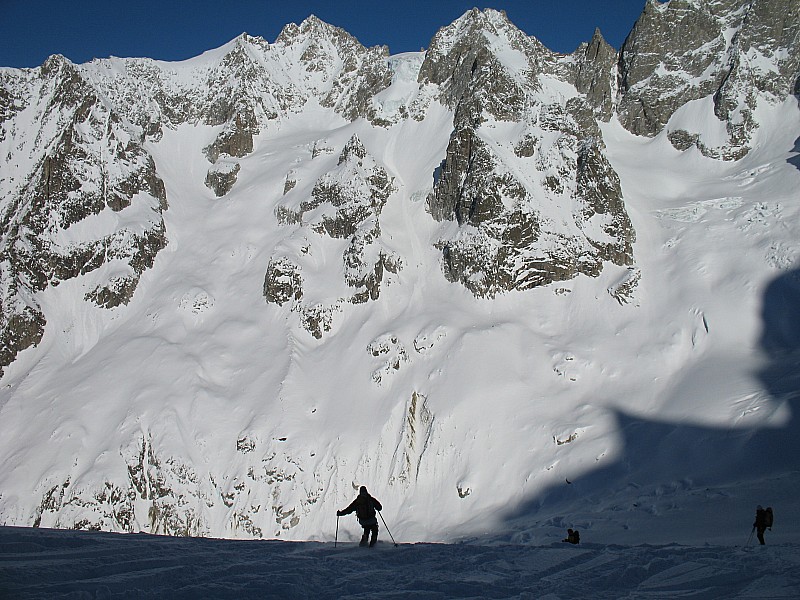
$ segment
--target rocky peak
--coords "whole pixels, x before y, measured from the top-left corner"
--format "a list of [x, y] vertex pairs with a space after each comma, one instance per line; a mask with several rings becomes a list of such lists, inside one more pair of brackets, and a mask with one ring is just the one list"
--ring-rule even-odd
[[[274, 44], [289, 50], [292, 55], [297, 57], [304, 68], [310, 73], [317, 72], [328, 78], [335, 76], [336, 69], [341, 66], [345, 67], [357, 64], [359, 58], [369, 51], [356, 38], [344, 30], [324, 22], [312, 14], [300, 24], [290, 24], [284, 27]], [[377, 47], [380, 54], [388, 57], [388, 47]]]
[[55, 54], [49, 56], [39, 68], [40, 75], [43, 77], [52, 77], [54, 76], [63, 69], [75, 69], [75, 65], [66, 57], [60, 54]]
[[388, 61], [389, 51], [387, 46], [364, 47], [357, 39], [342, 29], [328, 24], [312, 15], [298, 25], [292, 24], [285, 26], [274, 44], [283, 48], [283, 52], [294, 58], [303, 71], [303, 85], [310, 87], [320, 100], [322, 105], [333, 109], [349, 120], [363, 117], [372, 121], [376, 119], [376, 112], [372, 104], [372, 97], [391, 84], [392, 76]]
[[334, 37], [353, 37], [348, 33], [342, 29], [329, 24], [323, 21], [313, 14], [311, 14], [299, 24], [294, 23], [290, 23], [284, 26], [275, 43], [288, 45], [293, 43], [300, 38], [309, 36], [318, 39]]
[[491, 37], [514, 42], [514, 46], [518, 47], [522, 45], [521, 38], [527, 37], [508, 19], [505, 12], [492, 9], [481, 10], [474, 8], [465, 13], [450, 25], [440, 28], [434, 37], [428, 50], [429, 54], [446, 55], [450, 53], [466, 39], [475, 42], [478, 37], [483, 37], [488, 44]]
[[721, 146], [711, 146], [702, 139], [701, 132], [678, 130], [670, 131], [670, 139], [680, 150], [695, 145], [709, 157], [733, 160], [746, 155], [754, 127], [753, 112], [760, 98], [769, 102], [780, 101], [792, 92], [797, 77], [800, 52], [800, 5], [794, 0], [755, 0], [745, 3], [734, 0], [675, 0], [662, 4], [655, 0], [649, 0], [623, 46], [619, 62], [619, 80], [620, 96], [618, 111], [621, 123], [635, 134], [653, 136], [662, 131], [674, 113], [687, 102], [714, 95], [714, 114], [727, 131], [728, 142]]
[[270, 45], [265, 39], [259, 36], [253, 36], [243, 31], [235, 40], [237, 44], [243, 47], [248, 47], [257, 52], [263, 53], [267, 51]]
[[[83, 97], [90, 92], [89, 86], [83, 77], [79, 68], [65, 57], [60, 55], [51, 55], [38, 70], [39, 78], [46, 85], [42, 90], [43, 94], [47, 95], [50, 102], [48, 110], [52, 110], [56, 107], [73, 107], [82, 101]], [[49, 90], [48, 85], [53, 87]]]
[[[431, 42], [418, 76], [420, 83], [431, 83], [440, 86], [440, 101], [455, 110], [463, 103], [473, 104], [478, 103], [495, 118], [512, 121], [520, 119], [523, 111], [523, 100], [526, 90], [538, 89], [537, 75], [542, 71], [542, 64], [551, 54], [536, 40], [527, 36], [512, 24], [504, 13], [489, 9], [483, 11], [472, 9], [452, 24], [439, 30]], [[500, 51], [510, 49], [517, 54], [512, 58], [500, 59]], [[469, 118], [479, 121], [484, 117], [474, 111], [474, 105]]]
[[[442, 102], [454, 109], [454, 124], [445, 160], [435, 174], [435, 185], [428, 199], [428, 208], [434, 219], [456, 221], [459, 229], [439, 241], [445, 277], [463, 284], [477, 296], [490, 296], [510, 290], [521, 290], [584, 274], [598, 275], [605, 259], [620, 264], [631, 264], [634, 233], [623, 204], [619, 180], [608, 161], [593, 109], [610, 118], [613, 97], [612, 76], [617, 55], [597, 32], [592, 43], [581, 49], [577, 57], [559, 58], [510, 24], [501, 12], [473, 10], [436, 35], [420, 72], [420, 81], [437, 84]], [[575, 96], [569, 98], [542, 87], [542, 78], [563, 76], [576, 82]], [[494, 128], [497, 121], [519, 123], [519, 137], [513, 141], [495, 139]], [[504, 147], [511, 143], [513, 154]]]
[[616, 80], [615, 76], [618, 57], [617, 51], [606, 42], [599, 29], [596, 29], [590, 42], [581, 45], [571, 57], [573, 68], [573, 82], [576, 88], [580, 93], [585, 94], [586, 100], [601, 120], [607, 121], [611, 118], [614, 108], [616, 93]]

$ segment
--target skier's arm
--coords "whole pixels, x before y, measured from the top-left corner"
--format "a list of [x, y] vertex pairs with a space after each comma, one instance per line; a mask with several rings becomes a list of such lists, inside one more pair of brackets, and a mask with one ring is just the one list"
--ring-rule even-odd
[[356, 501], [354, 500], [348, 507], [342, 510], [337, 512], [338, 517], [339, 516], [343, 516], [351, 513], [355, 511], [356, 509]]
[[377, 499], [373, 498], [372, 498], [374, 506], [377, 511], [381, 511], [382, 510], [382, 506], [380, 502]]

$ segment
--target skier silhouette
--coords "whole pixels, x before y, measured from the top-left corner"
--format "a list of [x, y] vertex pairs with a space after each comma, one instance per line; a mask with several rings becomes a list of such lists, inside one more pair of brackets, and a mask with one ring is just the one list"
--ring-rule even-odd
[[377, 541], [378, 527], [376, 512], [382, 510], [382, 506], [380, 502], [369, 494], [365, 486], [361, 486], [359, 494], [356, 498], [347, 508], [337, 511], [337, 516], [343, 516], [351, 513], [355, 511], [359, 522], [364, 531], [359, 546], [367, 546], [368, 540], [371, 532], [371, 540], [369, 540], [369, 547], [373, 547]]
[[757, 533], [757, 537], [761, 545], [765, 545], [764, 534], [765, 530], [772, 527], [773, 519], [773, 512], [771, 507], [769, 507], [765, 510], [761, 505], [757, 505], [755, 520], [752, 526]]

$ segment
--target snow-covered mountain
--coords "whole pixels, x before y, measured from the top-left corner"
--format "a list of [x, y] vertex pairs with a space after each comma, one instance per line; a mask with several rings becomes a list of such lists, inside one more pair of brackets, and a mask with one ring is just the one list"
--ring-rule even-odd
[[438, 540], [502, 530], [525, 542], [573, 524], [613, 542], [656, 517], [669, 519], [674, 535], [724, 536], [737, 510], [748, 520], [756, 502], [797, 506], [798, 446], [800, 256], [800, 5], [790, 0], [649, 0], [619, 53], [597, 33], [571, 55], [558, 55], [515, 27], [502, 12], [472, 10], [436, 34], [426, 52], [390, 56], [387, 48], [365, 48], [349, 34], [314, 17], [286, 27], [274, 43], [244, 35], [199, 57], [179, 63], [113, 58], [76, 65], [57, 55], [37, 69], [0, 69], [0, 305], [0, 524], [231, 537], [330, 538], [336, 514], [364, 484], [381, 500], [398, 539]]

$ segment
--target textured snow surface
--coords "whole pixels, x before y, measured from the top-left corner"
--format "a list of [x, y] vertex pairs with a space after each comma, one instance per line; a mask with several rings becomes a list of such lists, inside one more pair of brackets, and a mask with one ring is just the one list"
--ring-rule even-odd
[[503, 543], [403, 544], [396, 547], [388, 540], [371, 549], [360, 548], [353, 542], [328, 543], [167, 538], [147, 535], [57, 531], [1, 527], [0, 532], [0, 596], [22, 600], [70, 598], [313, 598], [432, 598], [605, 599], [632, 598], [671, 599], [685, 597], [711, 599], [796, 598], [800, 587], [800, 545], [746, 546], [746, 535], [739, 547], [663, 545], [611, 546], [589, 543], [573, 546], [557, 542], [544, 546], [516, 545]]
[[[668, 519], [672, 536], [651, 542], [725, 541], [759, 503], [774, 503], [785, 514], [798, 505], [798, 332], [800, 229], [796, 140], [800, 135], [800, 111], [793, 100], [759, 112], [762, 125], [755, 149], [737, 164], [712, 161], [694, 150], [678, 153], [664, 138], [638, 139], [612, 121], [603, 131], [637, 234], [635, 269], [607, 266], [602, 275], [481, 301], [443, 277], [434, 243], [449, 224], [431, 220], [420, 198], [445, 151], [451, 115], [434, 103], [424, 124], [409, 120], [387, 131], [360, 121], [350, 124], [313, 104], [275, 133], [262, 133], [254, 153], [242, 159], [239, 181], [229, 195], [217, 200], [194, 173], [206, 170], [207, 128], [182, 126], [151, 147], [171, 203], [164, 215], [169, 241], [127, 308], [104, 311], [81, 301], [81, 277], [40, 295], [49, 319], [45, 338], [8, 368], [0, 398], [4, 436], [0, 450], [0, 523], [29, 526], [49, 489], [67, 489], [60, 512], [42, 511], [41, 527], [67, 526], [98, 514], [75, 497], [102, 499], [107, 484], [127, 488], [131, 462], [151, 448], [173, 479], [162, 484], [180, 493], [201, 521], [193, 534], [231, 537], [279, 537], [328, 540], [334, 531], [330, 516], [364, 483], [383, 501], [401, 541], [443, 541], [502, 528], [529, 540], [573, 524], [592, 529], [606, 542], [618, 542], [628, 519], [649, 531], [648, 519]], [[308, 229], [276, 223], [274, 208], [283, 201], [283, 179], [316, 144], [336, 150], [296, 169], [297, 186], [312, 186], [354, 133], [386, 169], [397, 187], [381, 213], [382, 240], [405, 264], [374, 304], [341, 306], [343, 240], [309, 234]], [[303, 257], [306, 300], [332, 307], [332, 331], [317, 341], [299, 326], [296, 312], [264, 302], [262, 281], [270, 258], [285, 255]], [[151, 502], [135, 499], [132, 529], [152, 531]], [[720, 514], [712, 498], [725, 498], [731, 511]], [[786, 520], [783, 533], [800, 535], [800, 525]], [[625, 299], [617, 292], [635, 282]], [[242, 511], [253, 523], [235, 521]]]

